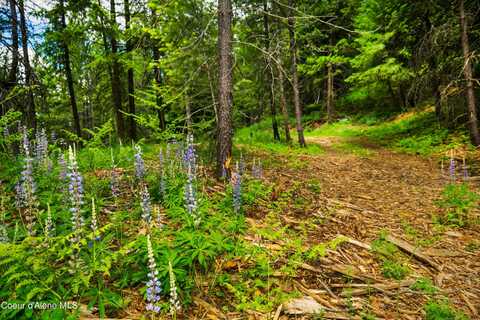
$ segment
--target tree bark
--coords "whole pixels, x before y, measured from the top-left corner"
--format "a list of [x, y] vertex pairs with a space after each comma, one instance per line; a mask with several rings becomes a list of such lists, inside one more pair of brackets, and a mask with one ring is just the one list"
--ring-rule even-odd
[[65, 32], [66, 30], [66, 24], [65, 13], [64, 0], [59, 0], [60, 12], [60, 23], [62, 35], [61, 45], [63, 50], [64, 67], [65, 69], [67, 84], [69, 94], [72, 113], [74, 125], [74, 130], [78, 137], [81, 137], [81, 131], [80, 122], [75, 93], [74, 86], [72, 71], [71, 69], [70, 54]]
[[276, 109], [274, 97], [274, 86], [273, 69], [271, 65], [270, 52], [270, 34], [269, 30], [268, 9], [268, 0], [263, 0], [263, 17], [265, 49], [266, 55], [265, 59], [267, 67], [267, 73], [266, 77], [269, 94], [269, 101], [272, 120], [272, 127], [274, 140], [280, 141], [280, 136], [278, 128], [278, 124], [276, 118]]
[[[129, 67], [127, 71], [128, 100], [129, 112], [131, 114], [129, 117], [129, 135], [131, 140], [136, 140], [136, 124], [134, 116], [136, 112], [135, 108], [134, 89], [134, 73], [133, 68]], [[125, 27], [127, 32], [130, 28], [130, 13], [129, 0], [124, 0]], [[126, 42], [126, 50], [128, 54], [132, 51], [132, 43], [129, 37]]]
[[459, 0], [461, 35], [461, 40], [463, 52], [464, 62], [464, 66], [463, 70], [466, 83], [467, 97], [467, 106], [469, 115], [470, 129], [473, 142], [475, 146], [480, 146], [480, 134], [478, 126], [478, 122], [476, 106], [475, 99], [474, 87], [472, 77], [473, 79], [473, 74], [472, 69], [468, 35], [468, 29], [467, 22], [465, 17], [464, 0]]
[[115, 117], [116, 115], [117, 133], [119, 138], [125, 138], [125, 129], [123, 116], [122, 111], [121, 83], [120, 78], [120, 65], [118, 61], [117, 52], [117, 43], [115, 33], [116, 19], [116, 15], [115, 0], [110, 0], [110, 9], [111, 31], [110, 43], [111, 47], [112, 61], [112, 76], [111, 80], [112, 88], [112, 95], [114, 107]]
[[222, 177], [225, 169], [228, 175], [229, 168], [224, 167], [227, 160], [231, 157], [232, 149], [232, 138], [233, 134], [232, 121], [233, 92], [232, 77], [232, 5], [231, 0], [218, 0], [218, 26], [219, 30], [218, 39], [219, 61], [219, 77], [218, 114], [219, 120], [217, 124], [217, 146], [216, 150], [217, 160], [217, 177]]
[[294, 4], [294, 0], [289, 0], [289, 8], [288, 27], [290, 39], [290, 51], [291, 59], [292, 77], [293, 97], [295, 109], [296, 123], [296, 128], [298, 136], [298, 141], [301, 147], [306, 147], [306, 144], [303, 132], [302, 117], [302, 109], [300, 97], [299, 81], [298, 77], [297, 64], [297, 49], [295, 33], [295, 19], [293, 11]]
[[333, 67], [331, 63], [328, 63], [327, 66], [327, 122], [330, 123], [334, 120], [335, 114], [334, 98], [333, 79]]
[[24, 0], [19, 0], [18, 2], [20, 17], [20, 26], [22, 42], [23, 60], [25, 71], [25, 83], [28, 88], [28, 92], [27, 94], [28, 100], [26, 112], [26, 122], [29, 128], [36, 129], [36, 119], [35, 104], [32, 86], [32, 72], [29, 60], [28, 45], [28, 34], [27, 30], [24, 4]]
[[[163, 98], [158, 89], [162, 83], [162, 76], [161, 71], [158, 65], [160, 58], [160, 51], [154, 39], [152, 42], [152, 47], [154, 63], [154, 74], [156, 85], [157, 85], [156, 96], [157, 114], [159, 122], [159, 127], [162, 131], [166, 129], [165, 112], [163, 108]], [[156, 20], [156, 14], [154, 9], [152, 9], [152, 17]]]
[[12, 51], [12, 61], [8, 76], [7, 84], [9, 88], [14, 86], [17, 81], [17, 77], [19, 57], [19, 51], [18, 53], [19, 48], [18, 35], [18, 24], [16, 6], [16, 0], [9, 0], [10, 7], [11, 23], [11, 31], [12, 43], [11, 47]]
[[280, 102], [280, 106], [283, 116], [283, 120], [285, 135], [286, 141], [289, 142], [291, 141], [290, 130], [289, 117], [287, 108], [287, 104], [284, 89], [284, 80], [283, 69], [282, 71], [279, 65], [278, 70], [279, 84]]

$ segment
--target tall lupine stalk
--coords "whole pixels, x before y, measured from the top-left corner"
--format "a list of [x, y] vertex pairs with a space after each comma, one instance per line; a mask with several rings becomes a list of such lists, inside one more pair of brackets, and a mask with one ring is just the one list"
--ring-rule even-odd
[[236, 164], [235, 170], [232, 174], [231, 182], [232, 184], [232, 194], [234, 213], [239, 213], [241, 209], [241, 205], [242, 201], [241, 196], [241, 178], [238, 161]]
[[0, 243], [8, 243], [10, 241], [8, 235], [6, 227], [2, 224], [1, 226], [0, 224]]
[[35, 194], [36, 190], [35, 182], [33, 176], [33, 160], [30, 154], [30, 144], [26, 130], [24, 127], [23, 134], [23, 141], [22, 145], [24, 156], [24, 166], [21, 175], [20, 182], [16, 185], [17, 197], [17, 205], [23, 215], [27, 231], [29, 235], [34, 235], [35, 216], [37, 215], [37, 205], [38, 207], [37, 199]]
[[45, 128], [42, 128], [42, 129], [36, 132], [35, 156], [36, 158], [37, 163], [41, 166], [43, 166], [47, 164], [48, 152], [48, 139], [46, 133]]
[[68, 188], [69, 197], [70, 203], [70, 207], [73, 237], [72, 238], [72, 243], [78, 243], [81, 238], [81, 231], [84, 223], [83, 218], [81, 214], [81, 208], [83, 204], [83, 195], [84, 191], [83, 186], [83, 179], [79, 171], [75, 152], [70, 145], [68, 152], [69, 154], [68, 170], [67, 177], [69, 181]]
[[93, 236], [93, 240], [95, 241], [99, 241], [101, 238], [98, 228], [97, 221], [96, 209], [95, 202], [94, 198], [92, 196], [91, 211], [92, 216], [91, 219], [91, 228]]
[[164, 216], [161, 211], [161, 209], [159, 205], [154, 205], [153, 208], [153, 213], [155, 220], [157, 228], [161, 229], [162, 228], [164, 227]]
[[161, 283], [158, 277], [158, 273], [155, 260], [152, 246], [150, 236], [148, 233], [147, 238], [148, 265], [149, 270], [147, 286], [146, 293], [146, 297], [147, 301], [146, 310], [151, 311], [155, 313], [159, 313], [161, 309], [159, 305], [160, 296], [161, 290]]
[[196, 154], [193, 139], [193, 135], [188, 133], [186, 141], [186, 148], [183, 159], [185, 168], [189, 166], [192, 168], [194, 176], [196, 173]]
[[51, 212], [50, 204], [48, 202], [47, 204], [47, 217], [45, 221], [44, 232], [45, 236], [45, 240], [48, 241], [48, 239], [52, 236], [55, 231], [55, 229]]
[[142, 217], [146, 224], [149, 225], [152, 219], [152, 209], [151, 205], [150, 196], [147, 185], [142, 183], [140, 193], [140, 203], [142, 211]]
[[455, 160], [452, 155], [450, 159], [450, 163], [449, 168], [450, 177], [451, 181], [455, 182], [456, 178], [456, 164]]
[[145, 169], [145, 165], [144, 161], [142, 157], [142, 151], [140, 146], [137, 145], [133, 148], [135, 148], [135, 156], [134, 154], [135, 161], [134, 165], [135, 171], [135, 177], [138, 183], [139, 182], [143, 182], [145, 177], [146, 172]]
[[184, 195], [185, 201], [185, 206], [188, 213], [192, 216], [194, 224], [197, 227], [200, 223], [200, 217], [198, 213], [198, 206], [194, 187], [194, 183], [195, 177], [192, 168], [189, 164], [187, 167], [187, 182], [185, 186], [185, 191]]
[[261, 179], [263, 174], [262, 169], [261, 161], [259, 159], [257, 163], [255, 159], [253, 159], [252, 170], [252, 175], [254, 178]]
[[175, 275], [174, 274], [171, 261], [169, 261], [169, 269], [170, 291], [170, 300], [169, 298], [170, 306], [170, 314], [172, 315], [173, 319], [176, 319], [177, 314], [181, 309], [180, 301], [179, 300], [177, 290]]

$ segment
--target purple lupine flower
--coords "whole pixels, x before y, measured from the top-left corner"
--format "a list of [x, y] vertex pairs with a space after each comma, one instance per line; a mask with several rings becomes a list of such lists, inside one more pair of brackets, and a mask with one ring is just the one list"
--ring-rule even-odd
[[200, 218], [197, 211], [198, 207], [194, 187], [194, 175], [193, 175], [191, 166], [189, 165], [187, 168], [187, 182], [185, 186], [185, 190], [184, 194], [185, 204], [187, 211], [193, 218], [195, 227], [196, 226], [198, 226], [200, 222]]
[[30, 155], [30, 145], [27, 134], [27, 130], [23, 127], [23, 142], [22, 146], [25, 157], [24, 161], [25, 161], [23, 169], [21, 173], [20, 181], [18, 182], [16, 187], [17, 195], [17, 205], [24, 215], [25, 222], [29, 235], [34, 235], [34, 228], [36, 212], [37, 208], [36, 187], [33, 175], [33, 160]]
[[449, 171], [451, 180], [454, 181], [456, 180], [456, 163], [454, 158], [452, 157], [450, 158], [450, 162]]
[[170, 306], [170, 314], [174, 317], [175, 317], [177, 312], [180, 311], [181, 307], [180, 300], [179, 302], [177, 290], [176, 281], [172, 266], [171, 261], [169, 261], [169, 268], [170, 288], [170, 300], [169, 298]]
[[152, 211], [151, 207], [150, 196], [147, 185], [146, 184], [142, 184], [142, 188], [140, 192], [140, 203], [142, 211], [142, 217], [147, 224], [151, 222], [152, 217], [151, 216]]
[[158, 205], [154, 205], [156, 206], [153, 206], [153, 210], [154, 216], [156, 220], [156, 224], [159, 229], [163, 228], [164, 226], [164, 215], [163, 215], [161, 210], [159, 206]]
[[140, 146], [136, 145], [135, 150], [136, 152], [134, 156], [135, 160], [135, 178], [139, 181], [143, 181], [143, 180], [145, 176], [145, 165], [144, 161], [142, 157], [142, 151]]
[[146, 298], [147, 302], [146, 309], [147, 311], [151, 311], [155, 313], [160, 313], [160, 308], [159, 303], [161, 290], [161, 283], [158, 277], [158, 273], [157, 269], [150, 237], [149, 233], [147, 236], [148, 265], [149, 270], [148, 277], [148, 282], [146, 283], [147, 287], [146, 292]]
[[232, 195], [234, 212], [237, 213], [240, 211], [241, 207], [242, 200], [241, 199], [241, 176], [239, 170], [239, 165], [237, 161], [236, 165], [235, 172], [233, 172], [231, 181], [232, 185]]
[[72, 230], [74, 235], [71, 242], [76, 243], [80, 241], [81, 230], [83, 226], [84, 222], [81, 213], [81, 208], [83, 204], [83, 179], [79, 171], [75, 153], [70, 145], [69, 150], [69, 156], [68, 171], [67, 176], [69, 181], [68, 188], [69, 197], [70, 203], [70, 211], [72, 215], [71, 219], [72, 225]]
[[45, 128], [40, 129], [42, 130], [36, 132], [35, 156], [36, 158], [37, 163], [44, 165], [48, 155], [48, 139], [45, 130]]
[[463, 171], [463, 179], [466, 180], [467, 180], [469, 176], [468, 172], [468, 168], [466, 164], [466, 160], [464, 156], [463, 161], [462, 167]]
[[186, 144], [187, 144], [183, 159], [184, 165], [186, 168], [189, 164], [193, 171], [195, 175], [196, 165], [196, 155], [193, 141], [193, 137], [192, 133], [187, 135]]
[[60, 168], [59, 177], [60, 181], [64, 182], [65, 180], [66, 182], [67, 174], [67, 166], [63, 152], [61, 153], [60, 154], [58, 160], [58, 164]]

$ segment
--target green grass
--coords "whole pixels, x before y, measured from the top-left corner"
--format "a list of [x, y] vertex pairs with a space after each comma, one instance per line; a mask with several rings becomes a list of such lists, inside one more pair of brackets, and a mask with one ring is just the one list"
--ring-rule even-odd
[[431, 299], [424, 307], [426, 314], [426, 320], [467, 320], [469, 319], [463, 312], [456, 310], [445, 300], [436, 301]]

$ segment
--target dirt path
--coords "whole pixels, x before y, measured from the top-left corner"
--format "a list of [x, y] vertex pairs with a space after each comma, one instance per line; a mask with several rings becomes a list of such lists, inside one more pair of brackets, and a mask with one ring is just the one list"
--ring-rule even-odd
[[[474, 319], [480, 319], [480, 250], [475, 246], [479, 244], [480, 232], [478, 226], [459, 229], [445, 228], [433, 223], [432, 215], [440, 213], [435, 201], [446, 183], [436, 163], [416, 156], [401, 154], [373, 146], [368, 146], [368, 156], [360, 156], [339, 150], [335, 147], [341, 141], [337, 138], [308, 138], [309, 143], [319, 144], [326, 150], [325, 154], [314, 156], [299, 156], [303, 169], [289, 167], [287, 159], [276, 156], [271, 158], [278, 164], [266, 172], [266, 179], [276, 185], [271, 199], [276, 200], [287, 192], [290, 196], [290, 202], [280, 215], [280, 220], [294, 230], [307, 232], [306, 242], [311, 246], [331, 240], [341, 234], [359, 242], [352, 241], [328, 252], [327, 256], [302, 265], [302, 286], [316, 291], [322, 298], [315, 300], [330, 302], [330, 306], [344, 311], [352, 307], [375, 314], [377, 318], [392, 319], [424, 319], [424, 304], [431, 299], [439, 299], [440, 295], [447, 296], [452, 304]], [[383, 232], [406, 241], [431, 261], [432, 266], [407, 253], [405, 263], [410, 271], [404, 283], [382, 276], [382, 261], [378, 254], [366, 249]], [[430, 279], [441, 290], [436, 294], [431, 295], [410, 289], [409, 284], [420, 277]], [[368, 283], [392, 285], [394, 289], [354, 291], [364, 287]], [[316, 182], [320, 188], [310, 188], [309, 185]], [[261, 209], [255, 218], [262, 218]], [[350, 286], [350, 294], [344, 290]], [[467, 250], [473, 246], [475, 250]]]

